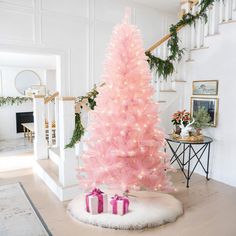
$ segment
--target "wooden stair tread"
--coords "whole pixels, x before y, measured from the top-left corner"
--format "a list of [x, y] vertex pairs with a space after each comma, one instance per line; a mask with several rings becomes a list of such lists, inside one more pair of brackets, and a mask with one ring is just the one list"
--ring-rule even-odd
[[204, 46], [200, 47], [191, 49], [191, 51], [196, 51], [204, 49], [208, 49], [210, 47], [206, 46]]
[[59, 183], [59, 172], [58, 167], [54, 162], [49, 159], [44, 159], [46, 160], [39, 160], [37, 161], [38, 163], [45, 171], [55, 182]]
[[170, 90], [172, 89], [167, 90], [163, 89], [165, 90], [160, 90], [160, 92], [176, 92], [176, 90]]
[[236, 23], [236, 20], [231, 20], [227, 21], [224, 21], [219, 24], [221, 25], [233, 23]]
[[186, 83], [188, 81], [182, 80], [175, 80], [172, 82], [177, 82], [180, 83], [178, 82], [182, 83]]

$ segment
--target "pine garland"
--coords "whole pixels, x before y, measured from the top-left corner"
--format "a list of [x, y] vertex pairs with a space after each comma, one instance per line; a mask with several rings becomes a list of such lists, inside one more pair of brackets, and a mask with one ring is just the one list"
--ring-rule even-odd
[[[95, 105], [96, 107], [96, 102], [95, 100], [98, 94], [97, 88], [96, 84], [93, 89], [84, 96], [78, 97], [76, 100], [76, 104], [80, 107], [79, 111], [75, 114], [75, 127], [70, 143], [65, 146], [65, 148], [70, 148], [74, 147], [75, 144], [80, 141], [82, 136], [84, 135], [85, 129], [81, 121], [81, 114], [82, 110], [86, 107], [92, 110], [94, 110]], [[101, 87], [106, 83], [104, 83], [99, 86]]]
[[145, 55], [149, 58], [147, 60], [149, 64], [151, 71], [153, 68], [160, 78], [162, 75], [165, 79], [169, 76], [173, 74], [174, 70], [174, 62], [179, 61], [181, 60], [184, 53], [184, 49], [181, 49], [179, 45], [180, 41], [179, 37], [178, 36], [178, 29], [179, 29], [187, 25], [192, 26], [190, 25], [195, 25], [197, 20], [202, 19], [204, 19], [205, 23], [207, 22], [207, 12], [206, 14], [207, 9], [213, 5], [215, 1], [220, 1], [218, 0], [203, 0], [198, 4], [200, 9], [200, 10], [194, 15], [190, 13], [184, 14], [182, 18], [179, 22], [174, 25], [172, 24], [169, 30], [171, 36], [167, 43], [167, 46], [170, 52], [170, 55], [164, 60], [151, 54], [151, 52], [147, 51]]
[[25, 102], [32, 101], [32, 98], [28, 97], [11, 97], [7, 96], [9, 97], [0, 97], [0, 107], [6, 105], [19, 105]]

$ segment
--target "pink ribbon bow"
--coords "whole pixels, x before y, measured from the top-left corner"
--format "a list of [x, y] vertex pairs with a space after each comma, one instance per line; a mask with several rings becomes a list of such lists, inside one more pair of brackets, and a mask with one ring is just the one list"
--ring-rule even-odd
[[118, 213], [117, 202], [118, 200], [122, 200], [123, 202], [123, 214], [127, 213], [128, 212], [129, 200], [127, 197], [117, 195], [116, 193], [111, 199], [110, 203], [112, 206], [112, 210], [113, 214], [117, 214]]
[[98, 200], [98, 213], [104, 212], [103, 211], [103, 194], [102, 196], [103, 192], [98, 188], [94, 188], [90, 193], [86, 194], [86, 208], [87, 212], [90, 212], [89, 205], [89, 196], [97, 196]]

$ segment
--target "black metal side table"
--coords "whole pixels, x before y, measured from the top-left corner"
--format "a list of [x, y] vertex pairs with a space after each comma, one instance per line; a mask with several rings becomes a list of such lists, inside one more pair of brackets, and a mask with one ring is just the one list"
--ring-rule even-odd
[[[176, 139], [175, 139], [170, 136], [166, 138], [166, 141], [173, 155], [172, 156], [170, 160], [171, 165], [172, 164], [177, 161], [177, 162], [187, 181], [187, 183], [186, 187], [188, 188], [190, 179], [194, 171], [199, 163], [206, 174], [206, 179], [209, 180], [208, 173], [209, 175], [209, 168], [210, 150], [210, 146], [213, 141], [213, 139], [209, 137], [204, 136], [203, 140], [199, 142], [183, 141]], [[205, 168], [204, 166], [201, 160], [202, 160], [203, 155], [207, 150], [207, 165]], [[192, 169], [192, 172], [191, 169], [191, 162], [194, 158], [196, 161], [195, 165]], [[187, 175], [185, 172], [184, 168], [187, 164]], [[201, 147], [196, 151], [195, 147], [201, 145]], [[177, 144], [177, 147], [176, 147], [172, 144]], [[179, 149], [180, 153], [178, 154]], [[181, 148], [182, 146], [182, 150], [181, 152]]]

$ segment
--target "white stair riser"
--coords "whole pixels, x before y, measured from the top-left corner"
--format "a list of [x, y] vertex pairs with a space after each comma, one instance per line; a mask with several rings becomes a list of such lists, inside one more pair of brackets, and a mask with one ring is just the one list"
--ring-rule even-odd
[[79, 189], [78, 185], [69, 186], [67, 187], [63, 187], [52, 178], [51, 178], [50, 174], [46, 172], [46, 170], [41, 167], [36, 161], [34, 165], [34, 170], [38, 175], [45, 183], [48, 187], [57, 197], [60, 201], [67, 201], [72, 199], [82, 192]]
[[52, 150], [50, 148], [49, 150], [49, 159], [52, 160], [58, 167], [60, 160], [60, 156]]

